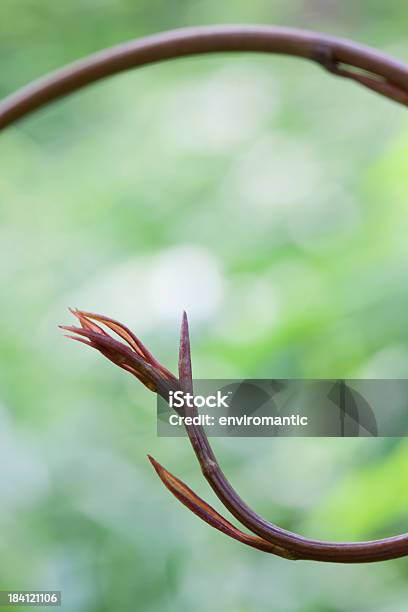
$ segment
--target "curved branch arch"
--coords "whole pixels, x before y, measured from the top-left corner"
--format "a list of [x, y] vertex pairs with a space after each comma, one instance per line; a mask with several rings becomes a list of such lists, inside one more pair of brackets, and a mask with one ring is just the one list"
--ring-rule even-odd
[[180, 29], [130, 41], [96, 53], [56, 71], [9, 96], [0, 103], [0, 129], [4, 128], [32, 112], [57, 99], [70, 94], [94, 82], [123, 71], [149, 64], [185, 56], [221, 52], [258, 52], [290, 55], [311, 60], [336, 75], [354, 80], [378, 93], [404, 105], [408, 105], [408, 65], [392, 57], [365, 46], [344, 39], [298, 29], [257, 25], [249, 26], [210, 26]]

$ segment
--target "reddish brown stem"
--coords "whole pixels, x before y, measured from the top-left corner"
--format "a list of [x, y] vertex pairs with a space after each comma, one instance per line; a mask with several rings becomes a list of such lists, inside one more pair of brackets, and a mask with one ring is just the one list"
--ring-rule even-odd
[[[281, 528], [267, 521], [254, 512], [240, 497], [221, 470], [204, 430], [200, 425], [185, 425], [188, 435], [204, 475], [216, 494], [222, 502], [239, 521], [260, 538], [279, 548], [279, 553], [262, 545], [264, 550], [292, 559], [308, 559], [318, 561], [345, 563], [373, 562], [396, 558], [408, 555], [408, 534], [377, 540], [362, 542], [331, 542], [309, 539]], [[179, 382], [171, 373], [167, 379], [163, 373], [168, 371], [161, 366], [157, 370], [138, 356], [133, 358], [127, 347], [121, 348], [121, 344], [111, 339], [109, 343], [105, 333], [101, 333], [94, 329], [92, 321], [93, 315], [77, 311], [76, 315], [81, 322], [82, 327], [70, 330], [89, 340], [92, 346], [104, 354], [108, 350], [108, 357], [123, 368], [123, 362], [134, 370], [134, 375], [151, 388], [152, 383], [156, 386], [155, 390], [167, 401], [169, 388], [191, 392], [193, 388], [190, 345], [187, 317], [184, 313], [182, 325], [179, 360]], [[175, 486], [175, 477], [166, 472], [170, 476], [164, 476], [165, 484], [181, 501], [205, 520], [218, 528], [225, 519], [214, 517], [214, 510], [207, 504], [204, 511], [198, 500], [203, 501], [177, 479], [180, 485]], [[113, 321], [104, 317], [97, 316], [98, 322]], [[236, 538], [243, 542], [244, 534]], [[119, 328], [127, 329], [118, 322]], [[165, 473], [158, 474], [162, 477]]]
[[[240, 497], [221, 470], [204, 430], [200, 425], [185, 426], [205, 477], [221, 501], [240, 522], [257, 535], [285, 549], [293, 558], [344, 563], [374, 562], [408, 555], [408, 534], [374, 541], [360, 542], [331, 542], [309, 539], [283, 529], [267, 521], [255, 513]], [[187, 322], [183, 320], [180, 347], [183, 347], [183, 352], [180, 356], [180, 361], [184, 363], [191, 360], [189, 334]], [[188, 384], [192, 388], [192, 377]], [[188, 368], [184, 365], [186, 372]]]
[[299, 29], [259, 25], [229, 25], [197, 27], [175, 30], [131, 41], [99, 52], [65, 67], [33, 83], [11, 95], [0, 103], [0, 129], [12, 124], [17, 120], [51, 102], [99, 80], [120, 72], [156, 62], [192, 55], [220, 52], [255, 52], [284, 54], [304, 58], [318, 63], [335, 75], [352, 79], [386, 97], [404, 105], [408, 105], [408, 68], [406, 64], [378, 51], [348, 40]]

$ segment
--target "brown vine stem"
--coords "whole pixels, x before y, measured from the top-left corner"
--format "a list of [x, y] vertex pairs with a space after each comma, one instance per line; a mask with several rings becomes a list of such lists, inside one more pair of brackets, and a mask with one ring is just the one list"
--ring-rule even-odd
[[370, 48], [348, 40], [299, 29], [258, 25], [232, 25], [228, 26], [206, 26], [175, 30], [131, 41], [96, 53], [63, 68], [19, 90], [0, 103], [0, 129], [4, 128], [37, 109], [59, 98], [67, 95], [105, 77], [133, 68], [178, 57], [219, 52], [259, 52], [291, 55], [316, 62], [335, 75], [353, 80], [382, 95], [404, 105], [408, 105], [408, 65], [392, 57]]
[[[244, 525], [257, 536], [255, 540], [234, 527], [183, 483], [155, 461], [151, 459], [154, 468], [166, 486], [180, 501], [208, 523], [231, 537], [256, 548], [290, 559], [306, 559], [318, 561], [345, 563], [361, 563], [387, 560], [408, 555], [408, 533], [379, 540], [360, 542], [332, 542], [309, 539], [295, 533], [285, 530], [267, 521], [254, 512], [240, 497], [228, 480], [219, 465], [203, 428], [197, 425], [185, 425], [191, 443], [205, 477], [224, 506]], [[132, 373], [151, 389], [167, 400], [169, 390], [180, 389], [186, 392], [191, 392], [193, 385], [187, 315], [183, 315], [180, 344], [179, 361], [179, 379], [158, 363], [130, 330], [121, 324], [101, 315], [74, 310], [73, 314], [77, 317], [81, 327], [66, 326], [62, 328], [69, 331], [72, 337], [88, 344], [98, 350], [116, 364]], [[126, 341], [127, 345], [112, 338], [102, 330], [99, 324], [105, 325]]]
[[[19, 119], [53, 101], [105, 77], [139, 66], [184, 56], [220, 52], [256, 52], [285, 54], [307, 59], [319, 64], [334, 75], [352, 80], [390, 99], [408, 106], [408, 65], [373, 49], [347, 40], [301, 30], [256, 25], [252, 26], [212, 26], [177, 30], [129, 42], [92, 55], [31, 84], [8, 97], [0, 103], [0, 129], [4, 129]], [[197, 426], [190, 426], [188, 434], [205, 476], [219, 498], [237, 519], [257, 536], [254, 541], [244, 543], [290, 558], [346, 563], [379, 561], [408, 555], [408, 534], [374, 541], [355, 543], [327, 542], [309, 539], [280, 528], [257, 515], [238, 495], [221, 470], [203, 429]], [[166, 398], [170, 389], [190, 387], [192, 383], [187, 318], [183, 319], [180, 359], [180, 381], [156, 361], [151, 354], [125, 326], [105, 317], [73, 311], [82, 325], [68, 328], [78, 340], [97, 349], [109, 359], [134, 375], [149, 388]], [[235, 528], [156, 462], [155, 468], [166, 485], [182, 501], [213, 526], [242, 541], [253, 536], [232, 532]], [[102, 323], [121, 337], [127, 345], [110, 337], [97, 323]]]

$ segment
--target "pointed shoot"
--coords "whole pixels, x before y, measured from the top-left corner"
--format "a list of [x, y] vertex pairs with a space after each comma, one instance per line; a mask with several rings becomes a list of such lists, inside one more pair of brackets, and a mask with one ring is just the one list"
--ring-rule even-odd
[[196, 494], [184, 483], [167, 470], [152, 457], [148, 455], [150, 461], [159, 477], [168, 490], [184, 505], [208, 524], [232, 538], [244, 544], [262, 551], [271, 553], [286, 558], [293, 558], [290, 552], [259, 537], [243, 532], [238, 529]]
[[188, 321], [186, 312], [184, 310], [182, 320], [180, 338], [179, 361], [179, 380], [182, 390], [187, 393], [193, 393], [192, 365], [191, 364], [191, 353], [189, 331]]

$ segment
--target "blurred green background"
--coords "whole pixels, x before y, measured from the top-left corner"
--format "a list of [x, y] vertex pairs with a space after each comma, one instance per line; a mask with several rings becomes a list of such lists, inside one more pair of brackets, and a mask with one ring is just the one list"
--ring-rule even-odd
[[[148, 451], [219, 510], [221, 506], [202, 477], [187, 440], [156, 438], [155, 396], [94, 352], [63, 339], [56, 324], [69, 322], [68, 305], [104, 313], [129, 324], [168, 368], [176, 369], [179, 317], [184, 307], [190, 315], [195, 375], [199, 377], [406, 377], [408, 373], [407, 271], [408, 253], [408, 119], [405, 109], [298, 59], [257, 55], [233, 54], [183, 59], [116, 76], [42, 110], [0, 134], [0, 277], [1, 285], [0, 352], [0, 589], [62, 589], [64, 611], [169, 611], [396, 611], [408, 609], [408, 560], [372, 565], [343, 566], [287, 561], [246, 548], [201, 523], [164, 490], [145, 457]], [[0, 92], [2, 97], [55, 68], [103, 47], [162, 30], [195, 24], [255, 22], [303, 27], [352, 38], [408, 60], [408, 5], [404, 0], [347, 2], [330, 0], [224, 1], [2, 0], [0, 10]], [[215, 439], [214, 446], [224, 469], [245, 500], [270, 520], [314, 538], [368, 539], [407, 531], [408, 486], [408, 445], [406, 440], [296, 439]]]

